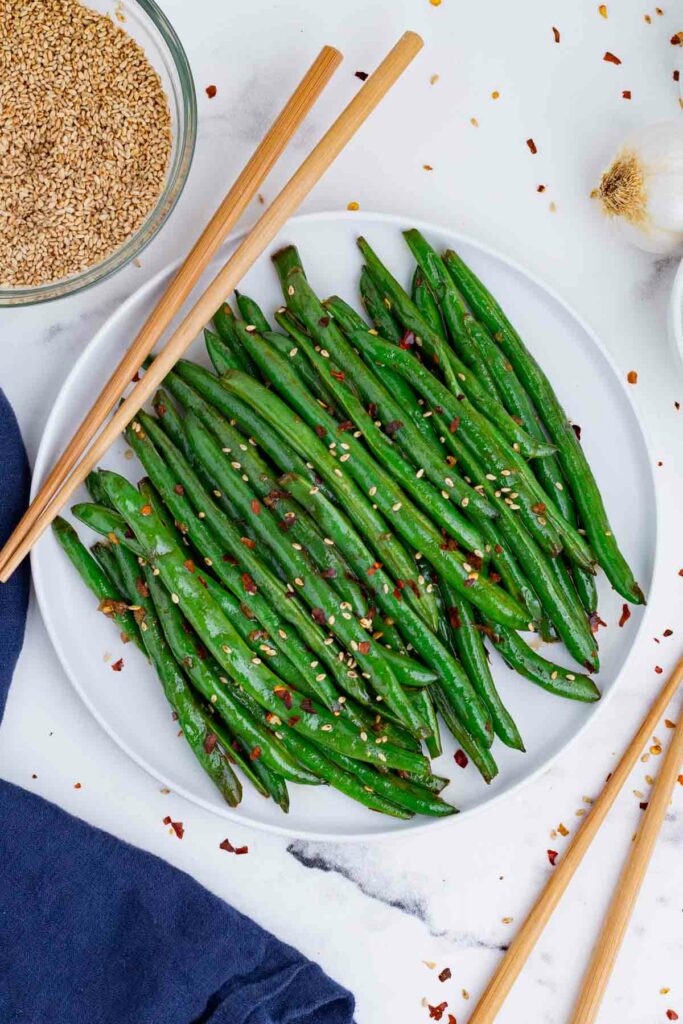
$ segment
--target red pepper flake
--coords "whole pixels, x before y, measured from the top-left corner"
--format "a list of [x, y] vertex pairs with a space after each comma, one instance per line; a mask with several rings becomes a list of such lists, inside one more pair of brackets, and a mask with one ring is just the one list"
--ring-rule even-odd
[[166, 825], [170, 825], [172, 820], [170, 816], [167, 815], [163, 820], [162, 824]]
[[464, 769], [469, 764], [467, 756], [462, 749], [458, 749], [454, 754], [454, 758], [455, 762], [459, 767]]
[[[136, 383], [140, 381], [139, 371], [137, 371], [131, 379], [131, 383]], [[164, 408], [164, 413], [165, 411], [165, 406]], [[163, 415], [163, 412], [162, 414], [159, 415]]]
[[607, 624], [602, 620], [597, 612], [595, 612], [590, 615], [589, 619], [589, 623], [591, 630], [593, 634], [597, 634], [598, 630], [601, 626], [606, 628]]
[[678, 774], [677, 780], [680, 785], [683, 786], [683, 774], [679, 775]]
[[249, 754], [250, 760], [254, 761], [258, 760], [261, 756], [262, 752], [260, 746], [256, 746], [252, 748]]
[[117, 672], [121, 672], [124, 666], [124, 662], [123, 658], [119, 658], [118, 660], [111, 665], [111, 670]]
[[171, 828], [172, 828], [180, 841], [184, 835], [184, 828], [183, 823], [179, 821], [175, 822], [171, 821]]
[[655, 666], [655, 673], [658, 674], [662, 674], [663, 670], [661, 666]]
[[662, 635], [667, 638], [673, 635], [673, 630], [667, 628], [667, 629], [664, 630]]
[[208, 586], [205, 579], [202, 576], [198, 575], [197, 578], [198, 582], [206, 589], [208, 589]]
[[681, 577], [683, 577], [683, 569], [679, 569], [678, 574]]
[[572, 428], [578, 441], [582, 440], [581, 439], [582, 429], [580, 425], [572, 423]]
[[368, 406], [368, 413], [374, 421], [377, 417], [378, 412], [376, 403], [370, 403]]
[[552, 29], [554, 39], [555, 43], [560, 43], [560, 33], [558, 29], [557, 28], [553, 26]]
[[643, 801], [639, 803], [639, 807], [641, 811], [645, 811], [646, 810], [648, 806], [648, 802], [647, 801]]
[[209, 99], [213, 99], [217, 93], [217, 87], [213, 84], [206, 87], [206, 93]]
[[343, 372], [335, 369], [330, 371], [331, 376], [335, 379], [341, 382], [345, 381], [345, 376]]
[[188, 559], [183, 562], [184, 566], [189, 572], [194, 573], [196, 569], [195, 564], [192, 559]]
[[538, 193], [542, 193], [546, 191], [546, 186], [543, 184], [539, 184], [536, 190]]
[[450, 967], [446, 967], [439, 973], [438, 977], [439, 981], [443, 983], [448, 980], [452, 977], [452, 973]]
[[173, 489], [176, 494], [180, 496], [183, 496], [185, 492], [182, 484], [179, 483], [174, 485]]
[[217, 734], [212, 732], [207, 734], [203, 745], [204, 751], [207, 755], [211, 754], [215, 747], [217, 743], [218, 739]]
[[256, 543], [253, 539], [246, 537], [241, 537], [240, 541], [244, 546], [250, 550], [256, 549]]
[[198, 658], [203, 661], [208, 657], [208, 652], [206, 648], [200, 643], [195, 643], [195, 650]]
[[335, 567], [329, 567], [319, 573], [320, 577], [324, 579], [331, 579], [336, 578], [337, 573]]
[[622, 93], [622, 98], [626, 99], [627, 100], [631, 100], [632, 96], [631, 90], [623, 90]]
[[439, 1021], [443, 1019], [443, 1014], [448, 1005], [447, 1001], [444, 1001], [436, 1006], [428, 1005], [429, 1015], [430, 1019]]
[[[677, 69], [673, 71], [673, 81], [675, 82], [679, 82], [680, 78], [680, 71]], [[680, 407], [679, 403], [675, 403], [679, 406]]]
[[610, 52], [608, 51], [604, 54], [603, 61], [615, 64], [615, 65], [619, 65], [622, 63], [620, 59]]
[[369, 641], [363, 641], [358, 645], [358, 649], [361, 654], [366, 655], [370, 652], [371, 645]]
[[[165, 404], [161, 402], [154, 405], [155, 410], [160, 418], [161, 417], [165, 416], [166, 412], [167, 412], [167, 408]], [[135, 379], [133, 377], [133, 382]]]
[[672, 36], [670, 41], [672, 45], [676, 45], [683, 46], [683, 31], [681, 31], [676, 33]]
[[533, 138], [526, 139], [526, 143], [532, 155], [537, 154], [538, 150]]
[[138, 594], [143, 598], [149, 598], [149, 589], [147, 585], [142, 578], [137, 578], [136, 583], [136, 589]]
[[283, 702], [287, 710], [291, 710], [293, 702], [292, 693], [284, 686], [277, 685], [272, 692]]
[[415, 342], [415, 335], [412, 331], [408, 330], [404, 334], [399, 343], [399, 348], [405, 350], [409, 349], [414, 346]]
[[636, 371], [631, 370], [627, 374], [627, 379], [628, 383], [632, 384], [636, 384], [638, 380], [638, 375]]
[[449, 424], [449, 432], [453, 434], [459, 429], [460, 423], [461, 421], [459, 416], [456, 416]]
[[449, 1013], [448, 1016], [448, 1024], [457, 1024], [457, 1020], [453, 1014]]
[[299, 716], [295, 715], [288, 717], [288, 725], [292, 727], [293, 727], [301, 720]]
[[392, 420], [385, 424], [385, 430], [387, 434], [392, 435], [398, 432], [403, 426], [403, 421], [399, 420]]
[[222, 557], [222, 561], [229, 564], [235, 566], [238, 564], [236, 559], [232, 555], [225, 553]]
[[254, 498], [251, 502], [251, 510], [254, 515], [258, 516], [261, 512], [261, 505], [258, 499]]
[[625, 602], [622, 606], [622, 612], [618, 623], [619, 627], [623, 627], [628, 620], [631, 616], [631, 612], [629, 607]]
[[321, 438], [325, 438], [326, 434], [325, 428], [321, 425], [317, 424], [314, 428], [316, 434]]
[[236, 855], [243, 855], [248, 854], [249, 850], [248, 846], [244, 845], [245, 846], [237, 847], [234, 851]]
[[153, 510], [151, 504], [146, 504], [140, 508], [140, 514], [146, 517], [152, 514]]
[[378, 571], [382, 568], [382, 563], [376, 562], [367, 570], [367, 576], [372, 576]]
[[666, 1014], [668, 1020], [675, 1021], [679, 1019], [678, 1013], [672, 1009], [667, 1009]]
[[368, 73], [363, 71], [357, 71], [354, 73], [356, 77], [362, 81], [365, 81], [368, 77]]
[[461, 621], [458, 608], [456, 607], [449, 607], [448, 610], [449, 622], [451, 627], [455, 629], [461, 629]]
[[426, 171], [431, 171], [433, 170], [433, 166], [428, 164], [423, 164], [423, 169]]
[[547, 854], [549, 862], [553, 866], [555, 866], [556, 860], [558, 856], [558, 851], [548, 849]]
[[326, 620], [324, 612], [321, 608], [315, 607], [311, 611], [311, 616], [315, 622], [316, 622], [320, 625], [325, 625]]
[[401, 590], [398, 586], [394, 589], [393, 593], [393, 597], [397, 600], [401, 601]]
[[470, 588], [474, 586], [476, 582], [476, 581], [473, 577], [468, 577], [464, 582], [464, 586]]
[[220, 849], [230, 853], [234, 853], [235, 849], [227, 837], [218, 845]]
[[76, 789], [80, 789], [82, 788], [82, 784], [80, 782], [76, 782], [73, 788]]
[[354, 423], [350, 420], [345, 420], [340, 422], [337, 428], [337, 432], [346, 432], [354, 429]]
[[245, 572], [242, 574], [241, 579], [243, 587], [246, 593], [253, 595], [257, 593], [257, 588], [255, 583], [249, 574]]
[[312, 714], [318, 714], [312, 702], [311, 698], [305, 696], [300, 702], [299, 706], [302, 711]]
[[544, 515], [547, 510], [546, 504], [542, 502], [538, 502], [532, 506], [532, 511], [538, 515]]

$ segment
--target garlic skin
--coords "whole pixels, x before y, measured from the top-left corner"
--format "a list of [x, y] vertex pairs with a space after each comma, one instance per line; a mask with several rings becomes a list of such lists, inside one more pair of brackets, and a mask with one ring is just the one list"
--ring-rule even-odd
[[633, 134], [625, 143], [603, 176], [593, 195], [597, 197], [604, 213], [615, 220], [627, 239], [642, 249], [662, 255], [683, 254], [683, 123], [667, 120], [648, 126]]

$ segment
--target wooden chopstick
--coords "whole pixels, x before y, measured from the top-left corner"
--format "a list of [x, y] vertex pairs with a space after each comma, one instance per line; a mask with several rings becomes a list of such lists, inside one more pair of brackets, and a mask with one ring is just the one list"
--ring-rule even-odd
[[631, 851], [622, 871], [585, 975], [582, 989], [571, 1019], [571, 1024], [592, 1024], [595, 1020], [631, 916], [677, 781], [683, 756], [683, 707], [680, 707], [675, 730], [654, 785], [642, 824], [631, 847]]
[[143, 377], [116, 411], [70, 475], [53, 501], [31, 525], [0, 571], [0, 581], [6, 582], [52, 520], [159, 385], [227, 295], [233, 290], [359, 128], [423, 46], [422, 38], [412, 32], [406, 32], [387, 55], [290, 179], [175, 331]]
[[[639, 757], [677, 690], [683, 676], [683, 657], [677, 664], [648, 711], [642, 723], [575, 836], [515, 937], [489, 982], [469, 1019], [469, 1024], [492, 1024], [511, 988], [528, 958], [543, 930]], [[661, 789], [658, 781], [657, 788], [662, 795], [658, 799], [664, 801], [672, 769], [669, 758], [680, 758], [683, 730], [680, 724], [671, 745], [676, 747], [672, 755], [670, 750], [662, 770], [668, 766]], [[578, 1018], [572, 1024], [588, 1022], [592, 1017]], [[654, 842], [654, 835], [649, 832], [649, 842]], [[605, 962], [601, 951], [599, 963]], [[642, 865], [643, 872], [647, 863], [646, 859]]]
[[324, 46], [228, 192], [133, 342], [126, 352], [0, 553], [0, 570], [2, 570], [56, 494], [131, 381], [136, 372], [162, 336], [227, 236], [234, 227], [279, 157], [343, 59], [341, 53], [333, 47]]

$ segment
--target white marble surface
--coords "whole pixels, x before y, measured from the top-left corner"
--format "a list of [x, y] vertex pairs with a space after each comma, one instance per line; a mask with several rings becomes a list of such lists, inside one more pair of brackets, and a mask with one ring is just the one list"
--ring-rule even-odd
[[[141, 260], [95, 291], [51, 305], [1, 314], [0, 383], [14, 405], [33, 458], [47, 414], [74, 359], [115, 306], [151, 274], [184, 249], [322, 42], [339, 45], [347, 60], [264, 192], [267, 199], [358, 85], [354, 70], [369, 70], [404, 28], [421, 31], [427, 45], [414, 66], [309, 198], [304, 210], [342, 209], [348, 203], [451, 224], [511, 254], [554, 286], [598, 332], [623, 373], [635, 368], [640, 376], [632, 394], [651, 441], [659, 486], [661, 541], [658, 581], [650, 602], [649, 625], [610, 708], [554, 767], [506, 804], [458, 823], [437, 835], [370, 845], [326, 845], [297, 842], [236, 828], [170, 794], [129, 761], [97, 727], [71, 689], [53, 653], [34, 604], [0, 736], [0, 774], [105, 829], [167, 859], [316, 960], [357, 994], [357, 1024], [417, 1024], [430, 1018], [422, 1001], [441, 1002], [460, 1024], [550, 870], [546, 849], [562, 850], [567, 841], [550, 833], [561, 821], [573, 831], [586, 798], [598, 790], [662, 678], [681, 651], [683, 592], [680, 511], [683, 498], [682, 417], [673, 404], [683, 398], [682, 370], [667, 346], [665, 312], [675, 264], [625, 247], [588, 198], [602, 166], [630, 127], [662, 118], [683, 118], [671, 74], [683, 56], [668, 40], [682, 26], [680, 9], [665, 0], [663, 16], [636, 0], [612, 0], [606, 21], [591, 1], [528, 0], [524, 3], [404, 0], [193, 1], [165, 0], [164, 5], [189, 52], [199, 92], [200, 140], [188, 188], [168, 225]], [[658, 765], [655, 757], [639, 765], [500, 1016], [501, 1024], [560, 1024], [567, 1019], [583, 967], [649, 787], [644, 776]], [[678, 790], [599, 1019], [606, 1024], [657, 1024], [671, 1007], [683, 1016], [683, 812]], [[235, 844], [249, 844], [249, 855], [235, 859], [217, 848], [226, 833]], [[166, 813], [186, 826], [181, 842], [161, 824]], [[619, 68], [601, 60], [606, 49], [622, 58]], [[436, 974], [447, 965], [453, 978], [440, 984]], [[539, 147], [535, 157], [524, 144], [530, 136]], [[219, 89], [213, 101], [203, 91], [210, 83]], [[675, 633], [656, 645], [666, 627]]]

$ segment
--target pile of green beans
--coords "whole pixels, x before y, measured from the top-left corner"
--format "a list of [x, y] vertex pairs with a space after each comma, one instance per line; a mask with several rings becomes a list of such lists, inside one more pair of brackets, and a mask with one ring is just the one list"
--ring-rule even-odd
[[[74, 517], [101, 537], [89, 552], [67, 521], [55, 520], [55, 536], [103, 611], [150, 661], [196, 759], [232, 807], [242, 799], [242, 779], [288, 811], [290, 783], [330, 785], [370, 809], [399, 818], [450, 815], [456, 810], [439, 795], [448, 780], [432, 773], [429, 760], [441, 756], [443, 724], [487, 784], [497, 775], [494, 741], [523, 753], [523, 734], [499, 695], [489, 658], [490, 647], [520, 676], [558, 696], [584, 702], [598, 700], [595, 573], [600, 565], [615, 589], [634, 604], [645, 600], [616, 542], [587, 459], [549, 382], [500, 307], [458, 255], [437, 253], [416, 229], [404, 233], [417, 266], [407, 291], [361, 237], [360, 298], [368, 320], [337, 296], [322, 302], [309, 284], [297, 250], [290, 245], [272, 256], [285, 300], [270, 321], [253, 298], [237, 293], [237, 313], [225, 302], [204, 335], [213, 371], [184, 360], [169, 374], [152, 407], [132, 421], [125, 435], [147, 476], [136, 486], [115, 472], [97, 471], [87, 479], [90, 500], [72, 507]], [[570, 670], [544, 656], [521, 635], [537, 632], [544, 641], [561, 640], [581, 670]]]

